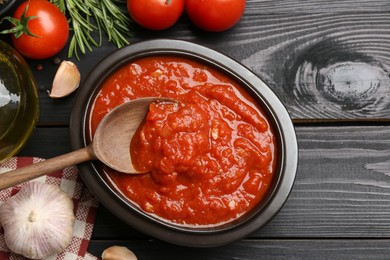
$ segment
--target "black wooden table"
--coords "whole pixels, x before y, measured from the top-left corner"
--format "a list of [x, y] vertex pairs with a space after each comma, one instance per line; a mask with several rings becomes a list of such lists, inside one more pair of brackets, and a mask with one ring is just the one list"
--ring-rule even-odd
[[[271, 87], [287, 108], [294, 122], [297, 134], [299, 149], [299, 164], [295, 185], [287, 202], [281, 211], [269, 224], [246, 239], [220, 248], [194, 249], [167, 244], [147, 236], [124, 224], [102, 206], [99, 208], [89, 252], [97, 256], [107, 247], [113, 245], [125, 245], [135, 252], [139, 259], [390, 259], [390, 0], [276, 0], [272, 1], [248, 0], [245, 13], [239, 24], [231, 30], [221, 33], [205, 33], [192, 26], [185, 14], [173, 28], [160, 32], [152, 32], [134, 26], [135, 33], [131, 43], [157, 38], [170, 38], [188, 40], [217, 50], [239, 61], [251, 69]], [[57, 66], [51, 59], [43, 61], [28, 61], [35, 75], [38, 84], [41, 110], [39, 124], [33, 136], [20, 155], [48, 158], [71, 151], [69, 132], [69, 119], [75, 95], [56, 100], [49, 98], [46, 91], [50, 89]], [[96, 63], [116, 48], [104, 41], [103, 46], [86, 55], [79, 61], [71, 59], [79, 66], [83, 80]], [[58, 57], [66, 60], [66, 49]], [[35, 69], [42, 64], [42, 70]]]

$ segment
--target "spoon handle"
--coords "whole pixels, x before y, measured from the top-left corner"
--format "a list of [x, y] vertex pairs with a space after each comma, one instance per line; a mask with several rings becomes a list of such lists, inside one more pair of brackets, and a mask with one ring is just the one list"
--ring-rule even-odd
[[47, 174], [59, 170], [61, 170], [69, 166], [95, 159], [95, 157], [91, 151], [90, 147], [86, 147], [81, 149], [40, 162], [0, 174], [0, 190], [11, 187], [18, 184], [22, 183]]

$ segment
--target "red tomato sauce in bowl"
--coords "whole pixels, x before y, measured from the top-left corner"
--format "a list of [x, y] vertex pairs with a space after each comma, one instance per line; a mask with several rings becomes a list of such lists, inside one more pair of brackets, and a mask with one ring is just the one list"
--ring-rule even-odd
[[259, 204], [265, 196], [271, 183], [277, 159], [276, 143], [272, 126], [263, 110], [249, 94], [232, 79], [219, 71], [196, 61], [178, 56], [152, 56], [138, 59], [118, 69], [105, 80], [94, 101], [89, 117], [91, 138], [99, 122], [110, 110], [126, 101], [142, 97], [167, 97], [175, 99], [177, 103], [163, 102], [152, 104], [144, 124], [139, 131], [139, 135], [132, 140], [133, 160], [138, 168], [146, 169], [149, 173], [138, 175], [129, 175], [116, 172], [111, 169], [104, 169], [109, 178], [128, 199], [136, 204], [145, 212], [175, 224], [196, 227], [216, 226], [230, 222], [249, 212]]

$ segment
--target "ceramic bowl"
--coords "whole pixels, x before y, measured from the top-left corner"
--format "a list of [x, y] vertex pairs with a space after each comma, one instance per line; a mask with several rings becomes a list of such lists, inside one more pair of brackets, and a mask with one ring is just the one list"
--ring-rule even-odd
[[286, 109], [270, 88], [251, 71], [236, 61], [218, 52], [196, 44], [184, 41], [163, 39], [142, 42], [125, 47], [116, 51], [100, 61], [87, 77], [78, 92], [71, 116], [70, 128], [71, 142], [73, 149], [78, 149], [88, 145], [88, 114], [97, 93], [106, 78], [123, 65], [140, 58], [149, 56], [176, 55], [196, 60], [223, 72], [235, 80], [250, 93], [265, 111], [274, 129], [277, 141], [278, 160], [273, 179], [266, 197], [255, 209], [236, 220], [225, 225], [207, 228], [184, 227], [170, 223], [152, 216], [144, 212], [121, 194], [99, 168], [99, 163], [95, 162], [82, 164], [79, 168], [82, 178], [86, 185], [102, 204], [117, 217], [134, 228], [155, 238], [179, 245], [195, 247], [211, 247], [229, 244], [245, 237], [267, 224], [277, 213], [286, 201], [293, 186], [296, 173], [298, 158], [297, 140], [292, 122]]

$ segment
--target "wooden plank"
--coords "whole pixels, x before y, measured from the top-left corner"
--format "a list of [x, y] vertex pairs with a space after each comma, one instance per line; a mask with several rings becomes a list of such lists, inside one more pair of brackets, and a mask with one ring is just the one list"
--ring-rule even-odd
[[69, 129], [65, 127], [52, 127], [46, 128], [38, 127], [34, 132], [21, 152], [16, 156], [21, 156], [40, 157], [45, 159], [60, 155], [71, 151]]
[[[284, 206], [277, 216], [267, 225], [251, 236], [253, 238], [331, 238], [390, 237], [390, 186], [389, 182], [390, 170], [390, 126], [366, 127], [359, 126], [353, 127], [300, 127], [296, 128], [299, 148], [299, 165], [295, 183], [292, 193]], [[93, 238], [98, 239], [136, 239], [144, 236], [132, 228], [127, 226], [101, 207], [95, 225]]]
[[389, 259], [390, 249], [388, 245], [390, 241], [389, 239], [367, 240], [369, 239], [349, 240], [341, 240], [337, 239], [331, 240], [281, 240], [264, 239], [260, 240], [244, 240], [227, 246], [216, 248], [191, 248], [175, 246], [155, 240], [140, 240], [122, 241], [118, 240], [106, 241], [91, 241], [88, 251], [96, 256], [100, 256], [104, 249], [110, 246], [115, 245], [126, 246], [135, 253], [138, 258], [143, 260], [152, 259], [167, 259], [172, 260], [174, 259], [203, 260], [249, 259], [247, 260], [270, 259], [275, 260], [280, 259], [299, 260], [306, 259], [310, 260], [314, 259], [319, 260], [338, 259], [343, 260], [374, 259], [378, 260], [383, 259]]
[[92, 238], [95, 239], [138, 239], [146, 239], [151, 238], [145, 234], [140, 232], [124, 223], [114, 215], [106, 209], [103, 205], [99, 205], [93, 231]]
[[271, 237], [355, 237], [375, 237], [388, 236], [390, 232], [390, 187], [389, 183], [390, 165], [390, 127], [359, 127], [300, 127], [296, 130], [299, 143], [299, 163], [297, 176], [292, 193], [282, 210], [270, 224], [253, 236]]
[[[390, 232], [390, 206], [388, 177], [390, 173], [390, 126], [366, 127], [357, 126], [355, 127], [297, 127], [297, 133], [299, 144], [299, 163], [298, 172], [294, 188], [287, 202], [279, 214], [265, 227], [257, 232], [253, 237], [355, 237], [364, 236], [371, 237], [388, 236]], [[34, 156], [48, 158], [65, 152], [70, 151], [68, 128], [38, 128], [29, 143], [19, 155]], [[95, 225], [94, 237], [99, 238], [130, 238], [144, 237], [140, 233], [125, 225], [103, 209], [101, 209]]]
[[[390, 61], [390, 26], [389, 28], [390, 17], [384, 13], [353, 13], [323, 14], [281, 15], [249, 16], [241, 23], [241, 28], [230, 38], [224, 41], [231, 43], [224, 50], [231, 53], [254, 72], [268, 84], [287, 107], [291, 115], [295, 119], [345, 120], [356, 119], [362, 120], [373, 119], [389, 120], [390, 110], [390, 79], [389, 75]], [[230, 48], [235, 48], [242, 51], [234, 53]]]
[[[212, 34], [203, 32], [193, 26], [185, 14], [174, 27], [169, 30], [151, 33], [135, 25], [135, 36], [130, 40], [132, 44], [144, 40], [160, 38], [171, 38], [187, 40], [198, 43], [219, 51], [239, 61], [249, 68], [269, 85], [286, 106], [294, 120], [389, 120], [390, 110], [390, 25], [390, 2], [385, 0], [379, 1], [299, 1], [295, 0], [281, 1], [268, 1], [254, 0], [248, 2], [245, 13], [240, 22], [232, 29], [225, 32]], [[47, 94], [58, 66], [52, 59], [40, 61], [28, 61], [37, 80], [41, 103], [41, 125], [67, 125], [75, 95], [58, 100], [50, 99]], [[79, 66], [83, 80], [98, 61], [116, 49], [105, 40], [101, 48], [94, 48], [93, 53], [88, 53], [79, 61], [71, 59]], [[66, 49], [57, 56], [61, 59], [66, 59]], [[42, 65], [42, 70], [36, 70], [37, 65]]]
[[340, 1], [320, 0], [309, 0], [305, 1], [297, 0], [274, 0], [270, 1], [258, 0], [247, 0], [247, 6], [246, 13], [250, 13], [254, 12], [262, 14], [279, 13], [292, 13], [296, 14], [303, 13], [325, 13], [348, 12], [380, 12], [390, 10], [390, 3], [385, 0], [344, 0]]

